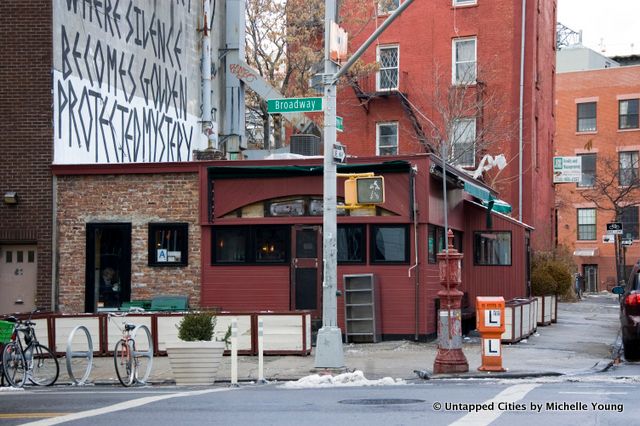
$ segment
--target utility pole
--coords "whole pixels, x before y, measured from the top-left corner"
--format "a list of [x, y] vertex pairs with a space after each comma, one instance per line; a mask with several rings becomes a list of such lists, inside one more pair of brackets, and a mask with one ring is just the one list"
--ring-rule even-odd
[[315, 368], [344, 368], [344, 356], [342, 348], [342, 334], [337, 322], [337, 232], [336, 213], [337, 207], [336, 184], [336, 165], [332, 157], [333, 147], [336, 142], [336, 100], [337, 82], [375, 40], [414, 0], [405, 0], [364, 43], [339, 70], [337, 66], [330, 58], [331, 30], [331, 22], [337, 22], [337, 11], [336, 0], [325, 0], [325, 68], [323, 77], [324, 91], [324, 157], [323, 194], [323, 255], [324, 259], [323, 278], [323, 324], [318, 333], [316, 343]]

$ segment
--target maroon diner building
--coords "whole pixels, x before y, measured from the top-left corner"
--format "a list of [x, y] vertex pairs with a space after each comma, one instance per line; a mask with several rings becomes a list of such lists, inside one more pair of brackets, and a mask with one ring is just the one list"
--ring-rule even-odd
[[[56, 188], [56, 241], [60, 261], [56, 273], [57, 305], [60, 312], [95, 312], [116, 307], [124, 302], [150, 298], [159, 294], [187, 295], [191, 307], [217, 307], [225, 311], [311, 311], [314, 326], [320, 325], [322, 310], [322, 158], [294, 160], [229, 161], [202, 161], [186, 163], [72, 166], [52, 166]], [[357, 335], [358, 321], [374, 315], [376, 333], [386, 339], [433, 336], [436, 332], [437, 293], [440, 289], [436, 255], [445, 245], [443, 179], [446, 179], [448, 227], [453, 230], [456, 248], [464, 254], [462, 291], [467, 302], [465, 309], [472, 310], [475, 296], [503, 296], [505, 300], [529, 295], [528, 256], [531, 227], [486, 207], [487, 201], [499, 197], [489, 188], [449, 165], [444, 174], [441, 161], [431, 154], [405, 156], [353, 158], [337, 169], [339, 173], [373, 172], [385, 178], [385, 203], [373, 207], [355, 210], [338, 210], [338, 322], [343, 331]], [[344, 200], [343, 178], [338, 178], [338, 204]], [[110, 268], [107, 280], [117, 280], [117, 288], [106, 286], [104, 270]], [[368, 289], [369, 282], [374, 290], [363, 299], [354, 292]]]

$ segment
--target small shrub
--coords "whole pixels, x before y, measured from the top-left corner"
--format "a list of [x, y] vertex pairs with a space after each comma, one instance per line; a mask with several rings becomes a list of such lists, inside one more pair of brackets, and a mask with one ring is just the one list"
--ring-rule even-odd
[[549, 273], [554, 280], [556, 285], [556, 289], [555, 293], [561, 296], [567, 295], [570, 291], [572, 287], [572, 279], [571, 274], [567, 267], [562, 263], [558, 261], [552, 261], [547, 264], [547, 269]]
[[532, 270], [531, 279], [532, 292], [534, 296], [540, 296], [552, 294], [556, 294], [557, 287], [554, 279], [546, 267], [541, 265]]
[[211, 311], [200, 311], [198, 312], [191, 312], [186, 314], [177, 326], [179, 331], [178, 338], [184, 341], [211, 341], [213, 338], [213, 333], [217, 319], [216, 314]]

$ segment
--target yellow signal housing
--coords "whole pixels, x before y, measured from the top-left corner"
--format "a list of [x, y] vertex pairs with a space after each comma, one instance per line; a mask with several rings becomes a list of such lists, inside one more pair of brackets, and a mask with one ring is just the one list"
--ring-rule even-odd
[[366, 177], [350, 177], [344, 182], [345, 198], [345, 202], [346, 206], [374, 205], [384, 203], [385, 199], [384, 192], [384, 176], [368, 176]]

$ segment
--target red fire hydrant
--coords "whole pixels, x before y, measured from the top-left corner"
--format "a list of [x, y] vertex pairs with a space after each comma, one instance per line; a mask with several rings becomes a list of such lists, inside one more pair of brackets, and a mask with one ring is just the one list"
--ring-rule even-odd
[[453, 232], [449, 229], [447, 233], [448, 245], [446, 249], [437, 254], [439, 269], [439, 275], [440, 283], [444, 288], [437, 293], [440, 299], [440, 309], [438, 313], [438, 350], [433, 369], [434, 374], [468, 372], [469, 368], [467, 360], [462, 350], [461, 313], [461, 300], [464, 293], [456, 288], [462, 283], [461, 261], [463, 254], [458, 252], [453, 246]]

